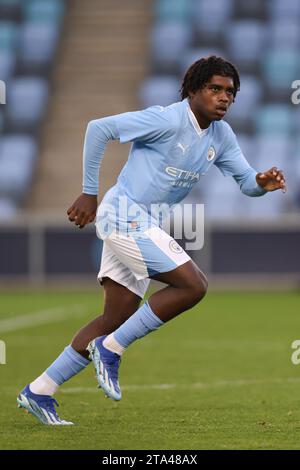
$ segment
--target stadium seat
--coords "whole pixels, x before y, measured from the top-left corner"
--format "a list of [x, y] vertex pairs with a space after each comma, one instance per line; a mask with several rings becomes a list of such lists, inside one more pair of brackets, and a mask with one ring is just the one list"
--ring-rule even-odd
[[284, 18], [276, 19], [276, 20], [270, 23], [269, 30], [269, 39], [268, 41], [270, 49], [284, 48], [288, 49], [291, 48], [296, 51], [300, 44], [300, 35], [299, 20], [292, 18]]
[[293, 128], [293, 117], [291, 108], [287, 105], [282, 104], [270, 104], [262, 107], [253, 117], [253, 123], [258, 134], [259, 135], [279, 135], [286, 136], [291, 135]]
[[[297, 138], [300, 134], [300, 103], [296, 104], [298, 105], [294, 105], [294, 109], [292, 111], [293, 115], [294, 129], [293, 129]], [[300, 87], [299, 89], [299, 93], [298, 91], [297, 95], [298, 101], [300, 98]]]
[[0, 142], [0, 196], [13, 198], [12, 199], [19, 203], [26, 192], [31, 181], [35, 162], [37, 154], [37, 145], [35, 141], [32, 137], [24, 135], [8, 135], [10, 136], [3, 137]]
[[284, 173], [288, 190], [285, 198], [289, 199], [293, 205], [297, 205], [300, 200], [297, 200], [300, 195], [300, 187], [299, 183], [300, 179], [300, 139], [295, 139], [289, 142], [288, 151], [282, 154], [281, 162], [281, 166], [280, 168]]
[[261, 135], [256, 138], [254, 144], [256, 156], [256, 160], [260, 170], [265, 170], [271, 168], [272, 166], [285, 167], [289, 160], [292, 150], [292, 143], [288, 136], [281, 135]]
[[276, 18], [280, 20], [284, 17], [296, 18], [300, 19], [300, 4], [299, 0], [272, 0], [267, 2], [270, 18]]
[[230, 195], [224, 192], [220, 195], [216, 194], [212, 195], [208, 195], [204, 193], [203, 197], [204, 205], [205, 220], [209, 221], [224, 220], [228, 221], [232, 220], [238, 216], [236, 208], [241, 206], [237, 206], [236, 199], [236, 194], [232, 194]]
[[24, 5], [24, 0], [0, 0], [0, 18], [5, 19], [18, 21], [21, 17], [22, 7], [22, 2]]
[[266, 7], [266, 2], [262, 2], [261, 0], [236, 0], [234, 7], [235, 13], [235, 17], [242, 18], [248, 18], [265, 19], [267, 14]]
[[285, 212], [285, 207], [286, 199], [283, 195], [281, 191], [275, 191], [277, 192], [268, 193], [260, 197], [248, 198], [249, 199], [247, 207], [247, 218], [251, 220], [264, 222], [268, 220], [272, 221], [276, 220], [279, 221], [279, 216]]
[[241, 21], [232, 22], [226, 30], [225, 35], [228, 53], [237, 64], [240, 67], [245, 67], [249, 68], [255, 66], [260, 56], [262, 55], [265, 43], [266, 31], [263, 23], [257, 20], [239, 20]]
[[1, 222], [8, 221], [16, 217], [18, 211], [17, 206], [15, 202], [9, 198], [0, 197], [0, 220]]
[[[258, 0], [199, 0], [182, 1], [162, 0], [155, 3], [155, 12], [158, 22], [152, 35], [153, 72], [157, 74], [144, 81], [140, 89], [140, 98], [143, 108], [155, 104], [166, 105], [179, 99], [180, 80], [190, 65], [201, 58], [211, 55], [222, 56], [235, 63], [241, 74], [241, 89], [234, 103], [225, 119], [232, 125], [240, 146], [249, 163], [260, 172], [275, 165], [283, 169], [293, 190], [299, 186], [300, 171], [300, 142], [296, 146], [294, 136], [300, 133], [300, 106], [290, 106], [291, 86], [292, 82], [300, 77], [300, 65], [298, 50], [300, 43], [300, 0], [269, 0], [265, 2]], [[200, 182], [201, 192], [205, 191], [206, 216], [214, 220], [240, 217], [256, 219], [273, 218], [284, 211], [290, 203], [287, 197], [282, 198], [281, 191], [263, 198], [250, 198], [242, 195], [231, 178], [224, 178], [216, 168], [216, 175], [212, 169]], [[186, 27], [188, 20], [193, 26], [188, 33]], [[297, 167], [297, 157], [293, 158], [294, 154], [299, 156], [299, 163]], [[189, 20], [190, 8], [192, 7], [191, 20]], [[192, 28], [195, 33], [191, 36]]]
[[212, 40], [220, 35], [226, 26], [226, 24], [233, 14], [233, 10], [234, 4], [233, 0], [195, 0], [193, 6], [193, 17], [195, 30], [200, 34], [203, 39]]
[[4, 115], [4, 111], [3, 113], [2, 109], [0, 109], [0, 137], [3, 134], [4, 130], [4, 122], [5, 124]]
[[60, 0], [27, 0], [24, 4], [24, 14], [26, 22], [51, 23], [61, 24], [64, 15], [64, 2]]
[[48, 98], [48, 84], [46, 80], [38, 77], [24, 77], [22, 78], [16, 78], [11, 81], [7, 91], [9, 105], [7, 108], [7, 117], [9, 127], [16, 130], [31, 131], [35, 129], [39, 124], [44, 115]]
[[168, 73], [176, 72], [178, 70], [180, 59], [187, 49], [192, 39], [192, 32], [189, 26], [179, 22], [161, 22], [156, 24], [151, 33], [150, 41], [153, 61], [157, 71]]
[[10, 79], [14, 72], [16, 59], [15, 55], [12, 51], [6, 50], [2, 50], [0, 53], [0, 80], [7, 81]]
[[[6, 82], [5, 82], [2, 80], [0, 80], [0, 105], [3, 105], [7, 103], [7, 94], [6, 90], [7, 90]], [[4, 109], [3, 110], [4, 112]]]
[[155, 15], [158, 21], [167, 21], [172, 20], [185, 22], [189, 20], [191, 15], [192, 9], [192, 3], [188, 0], [157, 0], [154, 7]]
[[191, 65], [196, 61], [202, 58], [210, 56], [210, 55], [223, 56], [223, 51], [217, 48], [213, 48], [213, 47], [210, 48], [206, 47], [208, 48], [189, 48], [186, 52], [180, 59], [180, 72], [182, 76], [183, 76], [186, 71], [189, 67]]
[[142, 107], [145, 108], [153, 105], [157, 105], [166, 106], [172, 103], [180, 100], [179, 89], [179, 82], [177, 78], [173, 76], [154, 76], [147, 79], [142, 83], [139, 93], [139, 97]]
[[293, 50], [289, 48], [279, 48], [275, 49], [272, 49], [265, 54], [261, 59], [262, 74], [270, 91], [274, 90], [274, 98], [277, 90], [281, 90], [290, 92], [291, 88], [291, 83], [298, 77], [299, 69], [299, 56], [297, 50]]
[[230, 109], [226, 118], [233, 126], [237, 126], [243, 128], [251, 123], [252, 116], [260, 102], [262, 97], [262, 86], [259, 80], [254, 76], [245, 76], [241, 75], [241, 90], [237, 94], [235, 101], [232, 105]]
[[20, 39], [20, 50], [19, 54], [20, 66], [23, 71], [33, 73], [39, 73], [45, 71], [51, 65], [55, 55], [59, 37], [59, 30], [57, 25], [49, 23], [44, 24], [36, 23], [25, 23], [21, 30]]
[[17, 47], [18, 43], [19, 34], [18, 27], [14, 22], [4, 21], [0, 21], [0, 52], [4, 50], [8, 50], [12, 51], [13, 50]]
[[295, 165], [298, 181], [299, 183], [300, 179], [300, 137], [298, 134], [298, 136], [293, 144], [293, 153], [295, 156]]
[[235, 132], [237, 137], [238, 143], [244, 155], [251, 165], [255, 166], [256, 162], [255, 153], [256, 155], [255, 148], [253, 137], [246, 134], [240, 133]]
[[213, 165], [207, 174], [201, 179], [199, 183], [203, 190], [203, 198], [205, 215], [205, 219], [213, 221], [216, 220], [232, 220], [244, 213], [245, 209], [245, 205], [247, 201], [247, 197], [241, 193], [238, 186], [231, 177], [224, 177], [218, 169]]

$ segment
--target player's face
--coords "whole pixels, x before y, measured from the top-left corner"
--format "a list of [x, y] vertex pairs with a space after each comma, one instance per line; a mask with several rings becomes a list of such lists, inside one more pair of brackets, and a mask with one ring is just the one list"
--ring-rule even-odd
[[214, 74], [204, 88], [198, 90], [194, 93], [190, 92], [190, 105], [200, 125], [200, 127], [205, 128], [214, 120], [221, 120], [225, 115], [230, 106], [234, 100], [234, 85], [232, 77], [225, 77]]

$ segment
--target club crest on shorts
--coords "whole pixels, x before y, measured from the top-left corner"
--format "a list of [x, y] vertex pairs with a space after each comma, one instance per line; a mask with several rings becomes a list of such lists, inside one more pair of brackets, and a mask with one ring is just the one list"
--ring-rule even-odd
[[130, 224], [132, 229], [138, 230], [140, 227], [140, 223], [137, 221], [131, 221]]
[[216, 154], [215, 148], [212, 146], [210, 146], [208, 150], [207, 159], [209, 161], [213, 160]]
[[169, 247], [172, 252], [177, 253], [181, 253], [183, 252], [183, 248], [174, 240], [171, 240], [169, 243]]

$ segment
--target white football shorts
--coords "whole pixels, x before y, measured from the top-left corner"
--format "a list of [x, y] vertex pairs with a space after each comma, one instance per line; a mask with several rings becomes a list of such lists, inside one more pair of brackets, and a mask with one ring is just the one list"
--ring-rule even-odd
[[[124, 286], [142, 298], [143, 298], [148, 288], [150, 281], [149, 277], [159, 273], [168, 272], [192, 259], [174, 239], [159, 227], [155, 226], [149, 228], [142, 233], [142, 236], [133, 236], [129, 233], [125, 234], [119, 231], [114, 230], [108, 236], [103, 239], [103, 249], [100, 270], [98, 275], [98, 279], [101, 284], [103, 277], [108, 277]], [[102, 238], [100, 234], [96, 223], [98, 237]]]

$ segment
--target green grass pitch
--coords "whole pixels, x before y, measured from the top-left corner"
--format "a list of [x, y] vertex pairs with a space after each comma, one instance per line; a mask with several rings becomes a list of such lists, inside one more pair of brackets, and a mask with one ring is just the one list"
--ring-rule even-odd
[[[183, 449], [300, 449], [300, 366], [291, 364], [292, 341], [300, 338], [300, 295], [296, 293], [209, 293], [203, 302], [129, 348], [122, 360], [119, 376], [124, 398], [118, 403], [106, 399], [101, 391], [97, 390], [92, 366], [64, 385], [56, 397], [60, 405], [58, 411], [62, 418], [76, 422], [74, 427], [50, 427], [39, 424], [35, 418], [16, 408], [16, 396], [20, 389], [44, 370], [69, 342], [78, 328], [102, 311], [102, 297], [100, 292], [36, 293], [0, 293], [0, 339], [6, 342], [7, 364], [0, 366], [0, 449]], [[34, 324], [39, 316], [40, 325]]]

